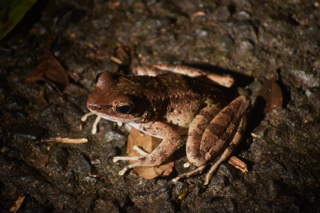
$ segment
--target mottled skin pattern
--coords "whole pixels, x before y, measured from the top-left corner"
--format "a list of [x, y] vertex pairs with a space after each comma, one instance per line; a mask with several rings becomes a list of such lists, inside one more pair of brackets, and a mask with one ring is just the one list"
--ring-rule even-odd
[[[128, 123], [139, 130], [151, 135], [163, 138], [162, 143], [151, 153], [145, 156], [129, 157], [115, 157], [114, 161], [123, 160], [135, 160], [135, 163], [129, 165], [122, 170], [119, 174], [124, 174], [127, 169], [139, 166], [156, 166], [160, 165], [171, 156], [179, 146], [182, 140], [180, 135], [184, 131], [176, 131], [178, 126], [185, 129], [189, 128], [187, 144], [187, 157], [189, 162], [199, 167], [197, 172], [201, 172], [208, 162], [217, 158], [219, 163], [229, 156], [241, 139], [242, 133], [245, 129], [247, 116], [250, 110], [250, 102], [246, 97], [240, 96], [224, 108], [225, 104], [224, 94], [217, 88], [196, 79], [180, 75], [170, 74], [162, 75], [154, 77], [146, 76], [116, 76], [106, 72], [99, 75], [96, 84], [96, 89], [89, 97], [87, 103], [88, 109], [101, 117], [111, 121]], [[178, 176], [181, 177], [188, 176], [195, 173], [192, 172]]]
[[[188, 127], [194, 117], [202, 107], [208, 105], [204, 102], [218, 103], [224, 100], [224, 95], [220, 90], [195, 79], [180, 75], [163, 75], [155, 77], [145, 76], [118, 76], [105, 72], [99, 78], [96, 84], [96, 89], [89, 97], [87, 103], [89, 109], [94, 111], [109, 120], [113, 120], [125, 122], [129, 122], [144, 123], [154, 121], [162, 121], [166, 122], [170, 121], [181, 126]], [[112, 110], [114, 105], [120, 101], [130, 101], [135, 104], [129, 114], [123, 114]]]

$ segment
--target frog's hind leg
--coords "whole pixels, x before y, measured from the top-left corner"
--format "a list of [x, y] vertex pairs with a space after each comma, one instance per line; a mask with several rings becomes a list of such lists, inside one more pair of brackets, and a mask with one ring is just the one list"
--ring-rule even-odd
[[[209, 124], [204, 127], [205, 122], [199, 122], [196, 120], [194, 125], [192, 125], [192, 129], [189, 129], [189, 137], [187, 143], [187, 157], [190, 162], [197, 166], [202, 167], [206, 165], [211, 160], [219, 157], [210, 170], [206, 178], [205, 184], [208, 184], [211, 177], [222, 161], [229, 157], [232, 152], [240, 142], [246, 126], [248, 114], [251, 106], [250, 101], [244, 96], [240, 96], [219, 112]], [[180, 177], [185, 177], [195, 172], [193, 172], [180, 175]], [[204, 168], [199, 169], [200, 173]], [[199, 135], [201, 131], [204, 135]], [[210, 118], [212, 116], [206, 116]]]
[[189, 127], [188, 138], [186, 148], [187, 146], [186, 154], [187, 152], [187, 157], [190, 162], [195, 165], [199, 167], [198, 168], [192, 171], [187, 173], [181, 174], [172, 180], [174, 182], [178, 181], [180, 178], [189, 177], [197, 174], [202, 173], [206, 166], [205, 163], [203, 163], [199, 162], [198, 157], [199, 152], [200, 154], [200, 144], [202, 136], [204, 133], [207, 127], [215, 116], [219, 113], [220, 109], [220, 105], [210, 105], [200, 110], [200, 111], [195, 117]]
[[251, 104], [249, 100], [244, 96], [240, 96], [223, 109], [215, 118], [210, 124], [206, 130], [202, 139], [202, 145], [206, 150], [206, 143], [216, 137], [214, 144], [206, 155], [206, 161], [213, 157], [214, 158], [214, 154], [219, 153], [219, 150], [224, 150], [217, 161], [216, 161], [207, 174], [206, 179], [204, 184], [207, 185], [212, 175], [216, 170], [220, 164], [230, 156], [233, 151], [241, 141], [243, 135], [247, 124], [248, 115], [251, 109]]
[[206, 176], [205, 180], [204, 185], [207, 185], [209, 182], [213, 174], [221, 163], [228, 158], [237, 146], [241, 141], [243, 134], [244, 131], [246, 127], [247, 120], [248, 119], [245, 118], [241, 119], [239, 126], [236, 133], [231, 142], [228, 146], [224, 151], [220, 157], [212, 166]]

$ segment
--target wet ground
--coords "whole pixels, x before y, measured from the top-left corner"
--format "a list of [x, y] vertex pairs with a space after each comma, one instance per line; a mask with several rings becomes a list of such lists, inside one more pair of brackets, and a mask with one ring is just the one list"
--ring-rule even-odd
[[[26, 197], [18, 212], [320, 212], [320, 122], [320, 50], [320, 6], [318, 1], [244, 1], [226, 1], [121, 1], [117, 2], [95, 1], [56, 1], [38, 2], [25, 18], [0, 44], [0, 140], [1, 144], [0, 165], [0, 210], [5, 213], [21, 195]], [[253, 100], [265, 81], [272, 78], [273, 70], [277, 70], [277, 81], [283, 93], [283, 108], [276, 108], [263, 115], [263, 109], [256, 106], [249, 123], [248, 132], [243, 142], [236, 150], [235, 155], [247, 164], [249, 172], [245, 174], [226, 163], [222, 164], [208, 186], [203, 185], [204, 175], [195, 176], [172, 184], [170, 179], [183, 172], [182, 166], [186, 157], [178, 158], [175, 171], [170, 177], [145, 180], [131, 172], [119, 177], [118, 172], [126, 163], [112, 163], [112, 156], [125, 155], [127, 133], [116, 128], [111, 122], [101, 121], [98, 135], [91, 135], [92, 117], [85, 125], [83, 131], [79, 131], [80, 118], [87, 110], [85, 105], [87, 96], [94, 88], [94, 79], [97, 74], [107, 70], [126, 74], [130, 73], [132, 58], [129, 51], [134, 49], [135, 61], [145, 65], [160, 63], [177, 63], [203, 68], [209, 71], [226, 72], [236, 77], [237, 81], [235, 88], [230, 90], [230, 97], [245, 93]], [[50, 41], [55, 35], [56, 39], [52, 47], [52, 52], [69, 74], [70, 84], [66, 93], [62, 96], [46, 82], [28, 85], [22, 83], [46, 57]], [[87, 138], [90, 142], [83, 144], [46, 143], [47, 138], [58, 137]], [[188, 189], [187, 197], [179, 200], [179, 196]], [[122, 64], [117, 64], [119, 58]]]

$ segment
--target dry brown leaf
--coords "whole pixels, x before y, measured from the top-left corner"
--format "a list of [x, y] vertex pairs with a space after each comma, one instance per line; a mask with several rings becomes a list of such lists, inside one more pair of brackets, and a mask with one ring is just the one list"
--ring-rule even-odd
[[247, 165], [241, 160], [234, 156], [233, 156], [229, 159], [228, 163], [232, 165], [236, 168], [240, 170], [244, 173], [248, 172]]
[[84, 138], [73, 139], [67, 138], [57, 137], [55, 138], [50, 138], [45, 141], [49, 142], [53, 142], [57, 143], [59, 142], [73, 144], [78, 144], [87, 143], [88, 141], [88, 139]]
[[58, 60], [52, 55], [51, 51], [51, 47], [54, 40], [52, 40], [48, 49], [47, 54], [45, 59], [36, 69], [33, 73], [25, 79], [24, 83], [29, 84], [36, 83], [34, 82], [40, 81], [44, 81], [48, 83], [58, 90], [59, 93], [62, 94], [67, 90], [69, 82], [69, 79], [67, 74], [65, 70]]
[[189, 17], [194, 18], [201, 16], [205, 16], [207, 14], [205, 10], [201, 10], [201, 11], [196, 12], [190, 15], [192, 16]]
[[[128, 138], [127, 149], [128, 156], [141, 156], [141, 154], [132, 148], [136, 145], [143, 150], [148, 153], [150, 153], [161, 143], [162, 139], [152, 137], [152, 136], [140, 133], [140, 131], [134, 128], [133, 127]], [[134, 171], [138, 173], [140, 177], [147, 179], [153, 179], [159, 176], [167, 176], [172, 172], [174, 164], [174, 160], [172, 156], [163, 165], [155, 167], [136, 167], [135, 166]]]
[[108, 4], [109, 8], [113, 10], [120, 7], [121, 6], [121, 2], [109, 2]]
[[48, 154], [44, 155], [40, 160], [40, 165], [44, 167], [46, 167], [49, 161], [50, 155]]
[[15, 202], [11, 207], [9, 210], [11, 212], [17, 212], [20, 208], [26, 196], [22, 195], [15, 201]]
[[266, 104], [264, 109], [264, 113], [266, 113], [274, 109], [275, 108], [280, 108], [282, 107], [283, 99], [282, 91], [278, 84], [276, 82], [276, 70], [274, 70], [274, 74], [272, 79], [266, 81], [257, 95], [263, 98]]
[[117, 64], [122, 65], [123, 64], [121, 60], [113, 56], [112, 57], [111, 55], [110, 60]]
[[195, 186], [194, 184], [190, 184], [188, 188], [184, 190], [182, 194], [180, 194], [176, 200], [177, 203], [181, 203], [182, 200], [186, 198], [186, 197]]
[[116, 57], [115, 58], [119, 59], [121, 62], [121, 64], [129, 64], [130, 60], [130, 55], [128, 53], [129, 49], [121, 44], [119, 43], [117, 43]]
[[40, 93], [39, 94], [41, 99], [44, 104], [47, 104], [48, 102], [46, 98], [44, 90], [40, 90]]

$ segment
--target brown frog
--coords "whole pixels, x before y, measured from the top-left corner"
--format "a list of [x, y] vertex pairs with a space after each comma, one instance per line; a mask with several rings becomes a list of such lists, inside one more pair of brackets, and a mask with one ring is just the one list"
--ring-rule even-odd
[[[244, 96], [240, 96], [227, 105], [225, 103], [225, 97], [222, 91], [211, 84], [207, 84], [193, 77], [204, 77], [214, 82], [228, 87], [232, 85], [233, 79], [229, 76], [221, 76], [207, 73], [202, 70], [181, 65], [138, 66], [134, 74], [153, 75], [155, 76], [119, 76], [106, 72], [99, 74], [96, 79], [96, 90], [88, 97], [87, 106], [90, 111], [89, 115], [95, 114], [99, 115], [96, 124], [101, 117], [108, 120], [120, 123], [127, 123], [145, 133], [154, 136], [163, 138], [162, 142], [152, 153], [142, 156], [130, 157], [124, 156], [114, 157], [114, 162], [121, 160], [135, 160], [118, 173], [122, 176], [128, 169], [140, 166], [159, 166], [172, 155], [182, 142], [181, 135], [187, 133], [186, 151], [188, 161], [199, 168], [195, 170], [178, 176], [175, 181], [182, 177], [187, 177], [194, 174], [202, 172], [208, 163], [215, 161], [206, 178], [205, 184], [208, 184], [212, 174], [223, 160], [229, 157], [232, 152], [240, 142], [247, 123], [247, 118], [251, 108], [250, 101]], [[164, 72], [171, 72], [179, 74], [164, 74]], [[161, 75], [156, 76], [159, 72]]]

